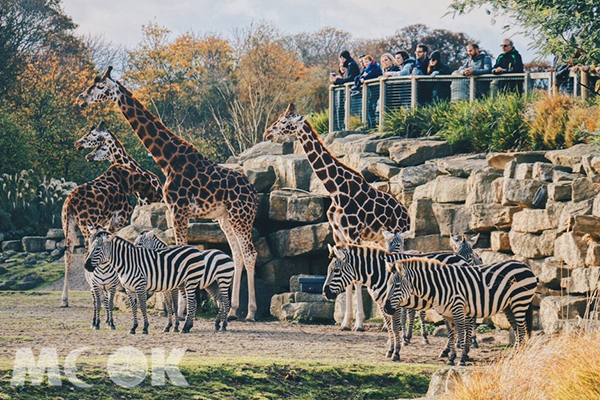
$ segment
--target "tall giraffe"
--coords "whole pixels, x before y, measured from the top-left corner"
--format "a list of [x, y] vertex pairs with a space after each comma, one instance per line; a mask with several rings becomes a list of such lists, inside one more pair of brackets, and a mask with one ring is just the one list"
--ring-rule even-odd
[[242, 272], [246, 267], [248, 283], [248, 312], [245, 320], [254, 321], [256, 310], [256, 301], [254, 285], [254, 273], [257, 254], [252, 241], [252, 229], [258, 208], [258, 194], [246, 176], [217, 164], [201, 155], [194, 146], [174, 134], [119, 82], [110, 78], [111, 66], [101, 77], [97, 77], [92, 85], [77, 97], [80, 106], [111, 100], [115, 102], [141, 141], [161, 168], [166, 178], [164, 189], [164, 200], [171, 212], [177, 245], [185, 245], [188, 241], [188, 223], [190, 218], [203, 218], [217, 220], [227, 239], [231, 249], [235, 267], [232, 305], [229, 315], [231, 319], [235, 319], [239, 303], [239, 295]]
[[97, 149], [86, 157], [87, 161], [95, 161], [108, 160], [113, 164], [118, 164], [127, 166], [147, 176], [150, 184], [145, 193], [136, 194], [139, 205], [146, 205], [155, 202], [162, 202], [163, 192], [163, 186], [158, 176], [144, 168], [132, 157], [126, 151], [123, 145], [113, 132], [108, 129], [103, 121], [94, 129], [92, 129], [75, 143], [75, 148], [95, 148]]
[[73, 262], [73, 252], [77, 238], [76, 227], [80, 230], [85, 240], [84, 245], [87, 253], [90, 234], [88, 226], [105, 226], [110, 225], [114, 231], [124, 227], [128, 222], [133, 210], [132, 206], [129, 201], [129, 196], [134, 193], [145, 190], [148, 185], [147, 178], [136, 171], [123, 165], [111, 165], [103, 175], [91, 181], [78, 186], [70, 194], [65, 201], [62, 208], [62, 226], [65, 236], [65, 243], [62, 250], [65, 255], [65, 275], [61, 303], [61, 307], [68, 307], [68, 297], [70, 270]]
[[[343, 244], [360, 244], [365, 241], [375, 242], [384, 244], [383, 229], [394, 232], [407, 231], [410, 227], [410, 218], [406, 208], [390, 194], [377, 190], [370, 185], [361, 174], [342, 163], [326, 148], [304, 115], [296, 114], [294, 105], [290, 104], [285, 112], [264, 132], [264, 138], [269, 140], [290, 135], [297, 136], [317, 177], [322, 181], [332, 200], [332, 204], [327, 212], [327, 217], [332, 229], [336, 246]], [[356, 300], [357, 304], [355, 330], [363, 330], [364, 310], [363, 311], [361, 284], [357, 284]], [[346, 291], [346, 313], [341, 325], [343, 330], [350, 329], [352, 317], [352, 285]]]

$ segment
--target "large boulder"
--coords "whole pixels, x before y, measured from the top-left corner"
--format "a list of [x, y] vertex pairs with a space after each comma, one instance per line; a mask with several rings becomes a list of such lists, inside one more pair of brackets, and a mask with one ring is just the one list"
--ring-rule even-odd
[[447, 251], [451, 250], [450, 242], [450, 238], [442, 236], [438, 234], [431, 234], [433, 235], [418, 236], [414, 238], [405, 238], [405, 250], [415, 250], [425, 252]]
[[[216, 244], [224, 244], [228, 243], [227, 239], [217, 222], [193, 222], [188, 225], [188, 243], [191, 244], [205, 243]], [[169, 229], [165, 232], [169, 243], [175, 243], [175, 238], [173, 229]]]
[[470, 175], [467, 181], [467, 191], [466, 204], [469, 205], [480, 203], [492, 203], [497, 201], [492, 190], [492, 183], [497, 179], [502, 177], [502, 174], [497, 170], [489, 167], [484, 169], [476, 170]]
[[529, 179], [505, 179], [504, 181], [502, 205], [519, 205], [532, 208], [534, 205], [533, 203], [534, 197], [538, 190], [545, 185], [543, 182]]
[[46, 237], [30, 236], [26, 236], [22, 238], [22, 246], [25, 252], [33, 253], [46, 252]]
[[[49, 239], [59, 241], [65, 238], [64, 233], [64, 231], [60, 228], [50, 228], [46, 234], [46, 238]], [[2, 241], [1, 239], [0, 242]]]
[[570, 276], [570, 270], [564, 267], [562, 262], [554, 257], [549, 257], [541, 260], [531, 260], [529, 264], [532, 270], [539, 280], [539, 283], [547, 288], [558, 290], [560, 290], [562, 280]]
[[473, 155], [466, 155], [454, 156], [436, 160], [436, 162], [440, 171], [445, 174], [461, 178], [467, 178], [474, 172], [486, 169], [488, 164], [484, 154], [475, 154]]
[[554, 164], [559, 165], [570, 167], [574, 166], [576, 164], [581, 162], [582, 157], [589, 155], [594, 156], [598, 154], [598, 150], [595, 146], [586, 144], [578, 144], [566, 149], [547, 151], [544, 156]]
[[444, 141], [422, 140], [408, 140], [399, 141], [389, 148], [389, 152], [390, 158], [400, 166], [402, 167], [419, 165], [424, 163], [425, 161], [442, 157], [448, 156], [453, 154], [453, 150], [451, 145]]
[[416, 166], [402, 168], [398, 174], [389, 179], [391, 184], [398, 184], [402, 189], [411, 188], [422, 185], [434, 179], [436, 175], [437, 165], [431, 161], [424, 164]]
[[268, 192], [276, 181], [276, 175], [272, 166], [267, 168], [245, 168], [244, 172], [251, 184], [253, 185], [257, 192], [263, 193], [264, 192]]
[[585, 262], [588, 244], [581, 236], [576, 235], [571, 232], [567, 232], [558, 237], [555, 241], [554, 250], [555, 257], [565, 263], [567, 268], [571, 269], [585, 266]]
[[446, 204], [434, 203], [432, 206], [433, 213], [435, 217], [439, 231], [442, 236], [449, 236], [465, 232], [469, 229], [469, 224], [471, 216], [470, 209], [471, 208], [464, 205], [452, 204]]
[[302, 257], [293, 257], [295, 258], [279, 259], [274, 259], [261, 266], [257, 271], [259, 277], [267, 283], [275, 287], [275, 291], [279, 293], [283, 292], [289, 289], [289, 283], [292, 276], [310, 272], [309, 259]]
[[548, 186], [548, 200], [556, 202], [563, 201], [567, 201], [571, 200], [572, 192], [572, 184], [566, 180], [562, 182], [550, 183]]
[[489, 153], [486, 157], [489, 166], [496, 169], [501, 170], [505, 170], [506, 164], [510, 162], [514, 162], [516, 166], [516, 164], [525, 163], [546, 162], [545, 153], [541, 151], [530, 151], [526, 152], [500, 153]]
[[430, 399], [432, 400], [445, 398], [453, 393], [457, 385], [465, 381], [468, 381], [469, 377], [475, 370], [469, 367], [444, 367], [435, 371], [432, 377], [429, 386], [425, 399]]
[[313, 253], [326, 249], [327, 244], [333, 242], [332, 235], [332, 231], [329, 223], [321, 223], [319, 224], [303, 226], [286, 230], [282, 230], [272, 233], [269, 237], [269, 241], [270, 247], [275, 256], [280, 258]]
[[368, 153], [353, 153], [343, 157], [343, 162], [349, 167], [359, 172], [369, 181], [379, 178], [382, 178], [388, 180], [399, 173], [400, 169], [395, 163], [388, 158], [380, 156], [376, 154]]
[[411, 223], [411, 231], [420, 236], [423, 235], [435, 234], [439, 233], [439, 228], [432, 208], [433, 202], [430, 198], [420, 198], [413, 201], [409, 208], [409, 212]]
[[499, 204], [475, 204], [471, 206], [471, 218], [469, 226], [471, 230], [480, 231], [487, 231], [507, 229], [511, 227], [514, 214], [521, 210], [522, 208], [518, 206], [510, 206], [506, 207]]
[[492, 251], [499, 252], [512, 252], [509, 236], [509, 232], [501, 231], [492, 231], [490, 237], [491, 247]]
[[541, 210], [525, 209], [514, 214], [513, 219], [512, 230], [516, 232], [527, 233], [537, 233], [552, 229], [556, 229], [558, 226], [558, 219], [556, 215], [550, 216], [547, 210]]
[[572, 202], [579, 202], [585, 200], [594, 198], [599, 193], [600, 189], [600, 184], [589, 178], [581, 178], [575, 179], [572, 183]]
[[271, 141], [263, 141], [244, 151], [238, 156], [233, 158], [231, 161], [236, 163], [243, 164], [247, 161], [266, 155], [285, 155], [292, 154], [294, 150], [294, 141], [291, 139], [279, 143]]
[[417, 187], [413, 196], [413, 200], [421, 198], [429, 198], [438, 203], [464, 203], [467, 197], [467, 179], [454, 177], [445, 175], [441, 175], [424, 185]]
[[584, 317], [588, 300], [584, 297], [562, 296], [548, 296], [543, 298], [540, 305], [540, 318], [543, 329], [546, 334], [552, 334], [559, 333], [562, 329], [561, 320], [578, 318], [579, 317]]
[[522, 257], [535, 259], [548, 257], [554, 255], [554, 245], [557, 234], [555, 230], [546, 230], [540, 235], [518, 232], [511, 230], [509, 234], [511, 249], [513, 253]]
[[371, 134], [360, 134], [354, 133], [334, 141], [328, 145], [328, 149], [336, 156], [341, 156], [354, 153], [375, 153], [377, 149], [378, 143]]
[[135, 208], [131, 218], [131, 225], [148, 228], [156, 228], [164, 231], [165, 230], [172, 226], [170, 218], [170, 213], [166, 204], [162, 203], [153, 203], [151, 204], [142, 206], [138, 206]]
[[276, 221], [283, 221], [309, 223], [324, 221], [325, 216], [325, 199], [321, 196], [316, 196], [309, 193], [286, 191], [273, 191], [270, 195], [269, 219]]
[[[568, 230], [572, 230], [573, 226], [575, 223], [575, 217], [582, 215], [591, 215], [593, 208], [593, 200], [590, 199], [579, 202], [573, 203], [574, 202], [567, 203], [562, 206], [557, 208], [557, 215], [559, 215], [559, 220], [558, 229], [561, 233]], [[556, 206], [561, 203], [555, 203]]]
[[600, 267], [596, 267], [580, 268], [576, 268], [570, 271], [570, 277], [564, 278], [561, 283], [561, 286], [570, 294], [589, 294], [597, 290], [600, 290]]
[[[322, 302], [299, 302], [283, 304], [280, 309], [275, 313], [277, 313], [276, 317], [281, 320], [289, 320], [303, 322], [329, 322], [333, 321], [335, 306], [333, 302], [320, 301]], [[272, 311], [275, 307], [271, 307]]]
[[244, 170], [253, 169], [267, 169], [271, 166], [273, 167], [276, 177], [275, 183], [273, 185], [273, 189], [290, 188], [305, 190], [309, 190], [311, 177], [314, 173], [310, 164], [307, 159], [305, 154], [289, 154], [291, 155], [279, 156], [265, 155], [245, 161], [243, 165]]
[[573, 223], [572, 230], [573, 234], [578, 235], [584, 235], [588, 234], [596, 239], [600, 239], [600, 217], [588, 215], [577, 215], [573, 217]]

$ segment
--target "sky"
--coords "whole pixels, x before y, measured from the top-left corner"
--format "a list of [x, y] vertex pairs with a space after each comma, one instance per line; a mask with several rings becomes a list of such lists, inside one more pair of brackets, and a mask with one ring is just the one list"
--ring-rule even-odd
[[515, 30], [504, 33], [503, 26], [508, 22], [502, 18], [492, 25], [492, 17], [483, 9], [476, 10], [467, 15], [454, 17], [446, 14], [451, 0], [391, 0], [385, 1], [363, 0], [162, 0], [62, 0], [62, 7], [78, 26], [77, 33], [103, 37], [107, 42], [131, 48], [142, 40], [141, 26], [150, 22], [169, 28], [175, 36], [190, 31], [198, 33], [215, 33], [229, 38], [235, 28], [245, 28], [254, 23], [265, 21], [273, 24], [286, 34], [316, 31], [324, 27], [332, 27], [349, 32], [356, 38], [382, 38], [393, 34], [396, 30], [411, 24], [422, 23], [434, 29], [440, 28], [463, 32], [480, 41], [480, 46], [496, 55], [500, 53], [499, 45], [504, 37], [510, 37], [526, 63], [535, 58], [535, 53], [527, 48], [531, 42]]

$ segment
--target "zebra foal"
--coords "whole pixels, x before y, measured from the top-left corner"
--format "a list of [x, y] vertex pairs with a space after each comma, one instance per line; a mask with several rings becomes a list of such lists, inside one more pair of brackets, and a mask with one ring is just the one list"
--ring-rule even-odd
[[181, 288], [185, 291], [188, 309], [185, 323], [181, 333], [188, 333], [193, 325], [196, 303], [195, 292], [198, 287], [206, 288], [214, 284], [218, 286], [216, 290], [223, 301], [222, 309], [217, 316], [214, 329], [219, 329], [221, 321], [226, 330], [226, 315], [230, 306], [229, 291], [233, 278], [234, 268], [231, 258], [223, 253], [215, 251], [201, 251], [192, 246], [175, 246], [160, 250], [154, 250], [136, 246], [121, 238], [111, 235], [93, 235], [91, 239], [90, 251], [85, 261], [85, 268], [92, 273], [97, 267], [109, 265], [115, 269], [123, 286], [128, 293], [132, 307], [133, 325], [130, 333], [134, 335], [138, 325], [137, 318], [137, 304], [139, 304], [144, 322], [143, 333], [148, 334], [148, 323], [146, 309], [147, 291], [160, 292], [171, 291]]
[[458, 345], [463, 349], [459, 364], [464, 366], [467, 361], [471, 331], [468, 327], [468, 321], [472, 317], [488, 317], [503, 311], [514, 328], [517, 338], [515, 346], [523, 345], [526, 334], [531, 334], [532, 324], [532, 301], [538, 282], [537, 278], [526, 264], [516, 261], [499, 262], [477, 268], [455, 265], [451, 266], [437, 260], [418, 257], [395, 261], [388, 266], [394, 275], [390, 282], [384, 307], [387, 312], [393, 312], [398, 305], [415, 296], [421, 300], [430, 303], [437, 312], [444, 316], [451, 329], [450, 351], [448, 364], [453, 365], [456, 357], [454, 346], [454, 335], [458, 334]]

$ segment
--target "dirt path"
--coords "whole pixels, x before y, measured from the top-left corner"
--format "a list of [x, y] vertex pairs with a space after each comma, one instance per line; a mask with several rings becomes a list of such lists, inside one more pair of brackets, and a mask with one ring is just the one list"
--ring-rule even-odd
[[[86, 291], [90, 289], [87, 282], [85, 279], [85, 270], [83, 266], [84, 262], [84, 255], [78, 254], [73, 256], [73, 264], [71, 268], [69, 281], [70, 285], [70, 290], [79, 291]], [[64, 276], [60, 280], [53, 282], [46, 286], [40, 288], [40, 290], [47, 291], [62, 291], [63, 287], [64, 280]]]
[[[153, 347], [173, 348], [184, 347], [188, 349], [184, 360], [193, 357], [254, 357], [285, 360], [335, 361], [369, 363], [390, 363], [385, 357], [387, 334], [374, 325], [364, 333], [341, 332], [338, 327], [330, 325], [305, 325], [275, 321], [248, 323], [234, 321], [230, 323], [228, 333], [213, 333], [213, 321], [206, 319], [197, 320], [191, 334], [161, 333], [167, 319], [157, 314], [150, 315], [150, 331], [148, 335], [129, 335], [131, 320], [129, 312], [115, 312], [116, 331], [107, 330], [103, 325], [99, 331], [90, 330], [92, 312], [90, 292], [72, 292], [70, 296], [71, 308], [59, 308], [60, 292], [16, 293], [0, 292], [0, 361], [4, 363], [13, 361], [17, 347], [32, 347], [35, 354], [43, 347], [55, 347], [60, 358], [64, 357], [72, 350], [82, 347], [89, 347], [86, 356], [104, 358], [123, 346], [133, 346], [149, 354]], [[430, 346], [422, 344], [419, 337], [415, 337], [412, 344], [402, 349], [401, 354], [402, 361], [411, 363], [444, 364], [437, 356], [445, 343], [445, 338], [432, 337]], [[482, 345], [480, 349], [473, 349], [472, 356], [480, 365], [499, 356], [498, 346], [508, 342], [508, 335], [480, 335]]]

